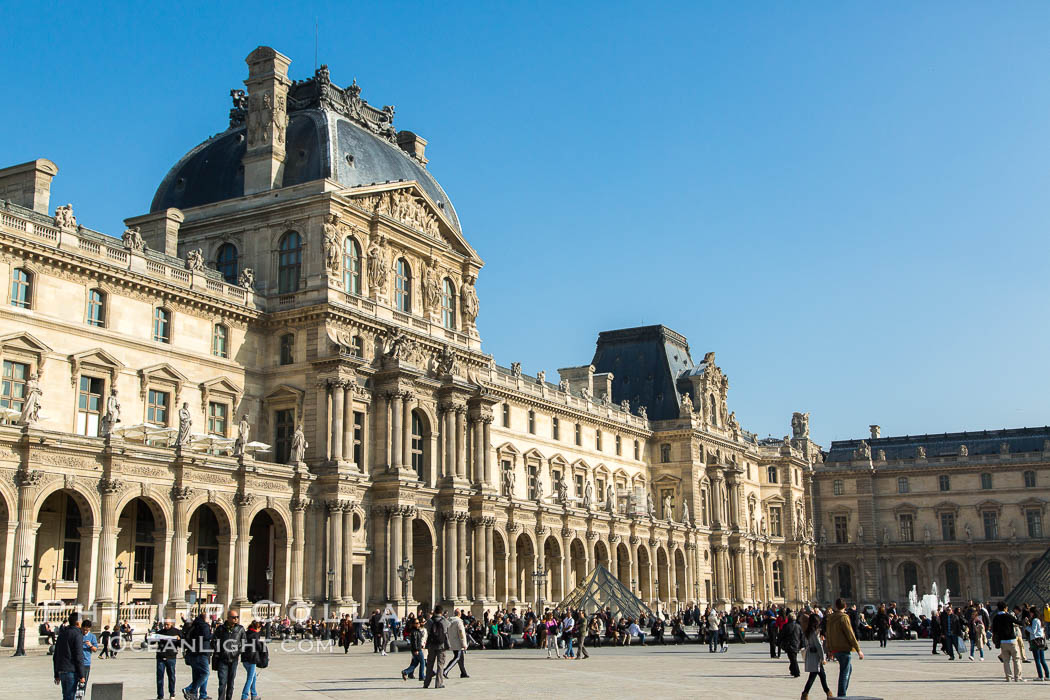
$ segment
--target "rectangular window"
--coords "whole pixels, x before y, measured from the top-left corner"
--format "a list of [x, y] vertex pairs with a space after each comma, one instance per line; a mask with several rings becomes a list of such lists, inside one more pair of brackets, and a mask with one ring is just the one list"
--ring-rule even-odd
[[1026, 512], [1026, 520], [1028, 536], [1031, 538], [1041, 538], [1042, 536], [1041, 512], [1036, 509], [1028, 509]]
[[834, 516], [834, 526], [835, 542], [838, 544], [844, 544], [848, 543], [848, 520], [846, 516]]
[[595, 436], [595, 448], [598, 452], [602, 450], [602, 431], [597, 428]]
[[528, 465], [527, 469], [528, 487], [529, 498], [534, 501], [537, 496], [537, 479], [538, 469], [536, 465]]
[[363, 465], [363, 439], [365, 416], [363, 412], [354, 411], [353, 416], [353, 454], [352, 456], [354, 463], [360, 467]]
[[782, 526], [781, 507], [770, 507], [769, 511], [770, 519], [770, 534], [774, 537], [782, 537]]
[[85, 376], [81, 376], [79, 384], [76, 426], [76, 432], [81, 435], [92, 436], [98, 435], [102, 406], [102, 400], [104, 380], [100, 378]]
[[900, 540], [903, 542], [914, 542], [914, 529], [913, 514], [899, 514], [899, 524]]
[[618, 457], [622, 454], [622, 441], [620, 436], [616, 434], [615, 439], [615, 452]]
[[552, 437], [555, 441], [560, 439], [560, 423], [558, 417], [552, 417]]
[[602, 478], [596, 478], [596, 499], [599, 503], [603, 503], [606, 496], [605, 491], [605, 480]]
[[575, 494], [578, 499], [581, 499], [578, 503], [582, 506], [582, 499], [584, 493], [584, 475], [577, 473], [575, 476], [575, 480], [576, 492]]
[[216, 324], [213, 329], [213, 344], [212, 351], [213, 355], [222, 358], [228, 358], [228, 328], [224, 325], [220, 324]]
[[285, 334], [280, 337], [279, 356], [279, 361], [280, 365], [289, 365], [294, 363], [294, 334]]
[[283, 464], [287, 463], [290, 456], [291, 443], [295, 428], [294, 423], [295, 417], [295, 413], [294, 409], [282, 409], [275, 411], [274, 425], [275, 429], [274, 451], [276, 460], [279, 464]]
[[1025, 471], [1023, 477], [1024, 475], [1024, 486], [1027, 488], [1034, 488], [1036, 485], [1036, 475], [1035, 471]]
[[531, 434], [535, 434], [535, 412], [531, 410], [528, 413], [528, 432]]
[[701, 489], [701, 524], [706, 527], [708, 524], [708, 493], [707, 489]]
[[998, 514], [993, 511], [986, 511], [982, 513], [983, 527], [986, 540], [994, 540], [998, 539]]
[[634, 440], [633, 451], [633, 456], [636, 461], [640, 459], [640, 444], [638, 440]]
[[905, 494], [909, 492], [909, 482], [907, 477], [898, 477], [898, 493]]
[[225, 403], [209, 402], [208, 413], [208, 430], [209, 434], [218, 435], [223, 437], [227, 437], [228, 416], [228, 407]]
[[164, 426], [168, 426], [169, 406], [169, 393], [152, 389], [148, 391], [147, 422], [157, 425]]
[[950, 479], [949, 475], [939, 475], [939, 490], [943, 492], [950, 490]]
[[575, 443], [578, 447], [582, 445], [582, 431], [581, 426], [578, 422], [575, 426]]
[[955, 530], [955, 517], [954, 513], [942, 513], [940, 516], [942, 540], [947, 541], [953, 541], [956, 539]]
[[992, 489], [992, 475], [989, 473], [982, 473], [980, 476], [981, 488], [985, 490]]
[[22, 363], [4, 360], [3, 365], [2, 384], [0, 384], [0, 407], [6, 408], [21, 412], [23, 408], [26, 395], [26, 385], [29, 375], [29, 365]]
[[154, 556], [155, 548], [151, 543], [150, 545], [139, 545], [135, 546], [134, 555], [134, 560], [133, 581], [141, 583], [153, 583]]
[[171, 313], [166, 309], [158, 307], [154, 310], [153, 327], [153, 340], [159, 342], [166, 343], [170, 343], [171, 339]]
[[837, 479], [833, 481], [833, 495], [839, 496], [844, 494], [844, 483], [842, 479]]
[[777, 467], [773, 465], [767, 466], [767, 477], [768, 483], [774, 484], [778, 482], [778, 478]]
[[504, 404], [502, 408], [502, 424], [504, 428], [510, 428], [510, 409], [509, 404]]

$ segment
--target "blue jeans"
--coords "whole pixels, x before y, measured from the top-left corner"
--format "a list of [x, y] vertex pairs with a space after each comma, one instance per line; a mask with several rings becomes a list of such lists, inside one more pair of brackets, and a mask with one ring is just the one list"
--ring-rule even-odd
[[1031, 649], [1038, 676], [1040, 678], [1050, 678], [1050, 670], [1047, 665], [1045, 658], [1046, 649], [1035, 649]]
[[241, 695], [241, 700], [247, 700], [251, 697], [257, 696], [256, 687], [257, 671], [257, 667], [255, 663], [241, 662], [246, 672], [246, 680]]
[[63, 700], [74, 700], [79, 680], [76, 676], [75, 672], [62, 672], [58, 674], [61, 685]]
[[426, 666], [422, 651], [418, 652], [412, 653], [412, 659], [411, 664], [407, 668], [403, 670], [403, 673], [412, 678], [417, 665], [419, 668], [419, 676], [421, 680], [425, 678]]
[[569, 636], [566, 640], [566, 649], [565, 656], [569, 657], [573, 656], [573, 646], [574, 638]]
[[212, 664], [217, 672], [218, 682], [218, 691], [217, 700], [231, 700], [233, 693], [237, 666], [235, 661], [231, 662], [222, 659], [218, 659]]
[[177, 658], [171, 658], [169, 659], [157, 659], [156, 664], [157, 697], [160, 698], [164, 697], [164, 684], [165, 676], [167, 676], [169, 692], [169, 696], [175, 696], [175, 689], [176, 677], [175, 673]]
[[981, 659], [985, 658], [984, 657], [983, 652], [983, 646], [979, 645], [975, 639], [971, 636], [970, 646], [970, 650], [969, 655], [972, 659], [974, 652], [975, 648], [979, 650]]
[[192, 675], [191, 684], [183, 689], [191, 695], [202, 699], [207, 698], [207, 684], [210, 672], [209, 654], [193, 654], [190, 658], [190, 664]]
[[851, 652], [836, 652], [835, 657], [839, 664], [839, 672], [837, 697], [846, 697], [851, 673]]
[[714, 652], [718, 647], [718, 630], [709, 630], [708, 634], [709, 652]]

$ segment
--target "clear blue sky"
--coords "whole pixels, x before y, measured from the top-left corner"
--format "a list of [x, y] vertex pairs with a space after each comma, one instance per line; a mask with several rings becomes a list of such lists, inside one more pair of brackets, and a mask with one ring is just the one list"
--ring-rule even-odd
[[292, 58], [291, 76], [306, 79], [314, 70], [314, 22], [319, 21], [319, 56], [338, 85], [358, 79], [369, 102], [397, 105], [396, 125], [427, 137], [430, 168], [454, 201], [468, 237], [487, 263], [480, 280], [484, 348], [504, 364], [520, 360], [528, 373], [588, 362], [599, 330], [661, 322], [688, 336], [694, 360], [713, 349], [731, 381], [730, 404], [748, 430], [779, 436], [787, 432], [792, 410], [808, 411], [818, 441], [864, 436], [871, 422], [890, 435], [1050, 424], [1046, 253], [1050, 148], [1050, 4], [1033, 2], [581, 3], [201, 3], [148, 8], [111, 4], [9, 4], [0, 54], [6, 96], [0, 115], [0, 164], [44, 156], [60, 165], [51, 204], [72, 202], [82, 224], [119, 235], [123, 218], [145, 212], [165, 171], [187, 150], [227, 125], [228, 89], [243, 86], [246, 56], [257, 44], [271, 45]]

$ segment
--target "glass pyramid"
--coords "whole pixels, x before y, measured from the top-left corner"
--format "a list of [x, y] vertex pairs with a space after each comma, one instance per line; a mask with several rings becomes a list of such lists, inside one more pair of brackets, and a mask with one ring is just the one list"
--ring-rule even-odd
[[560, 609], [576, 609], [588, 614], [593, 613], [608, 607], [613, 616], [619, 615], [626, 617], [637, 618], [643, 613], [651, 615], [650, 609], [622, 583], [609, 572], [606, 568], [599, 564], [585, 578], [581, 584], [564, 598], [558, 607]]
[[1008, 609], [1012, 609], [1015, 605], [1030, 604], [1038, 603], [1040, 607], [1045, 606], [1050, 600], [1050, 550], [1046, 551], [1042, 556], [1028, 571], [1011, 591], [1005, 599]]

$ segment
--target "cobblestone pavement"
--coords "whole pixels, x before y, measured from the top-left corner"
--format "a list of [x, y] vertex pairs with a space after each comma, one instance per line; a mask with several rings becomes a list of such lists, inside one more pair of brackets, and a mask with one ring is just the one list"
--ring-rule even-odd
[[[765, 644], [754, 643], [743, 646], [733, 645], [726, 654], [711, 654], [701, 645], [591, 649], [591, 659], [579, 661], [547, 660], [543, 650], [471, 651], [467, 656], [468, 679], [460, 679], [457, 669], [451, 673], [444, 692], [458, 700], [474, 698], [521, 698], [538, 691], [542, 697], [607, 698], [655, 697], [660, 698], [799, 698], [803, 681], [789, 677], [787, 659], [771, 660]], [[1002, 666], [995, 659], [996, 651], [986, 652], [985, 662], [949, 661], [945, 655], [931, 656], [929, 642], [893, 642], [884, 650], [875, 643], [864, 643], [865, 660], [855, 661], [850, 697], [873, 697], [889, 699], [992, 696], [1006, 692], [1012, 700], [1050, 696], [1050, 683], [1036, 683], [1034, 664], [1022, 664], [1028, 683], [1004, 685]], [[370, 646], [353, 648], [345, 657], [341, 649], [328, 652], [282, 652], [274, 644], [270, 668], [262, 672], [257, 688], [263, 700], [389, 697], [389, 691], [421, 692], [419, 680], [401, 681], [400, 669], [409, 663], [409, 654], [373, 655]], [[61, 697], [52, 682], [51, 658], [33, 652], [26, 658], [0, 657], [0, 699]], [[124, 682], [124, 700], [148, 700], [155, 697], [155, 665], [151, 653], [123, 651], [116, 660], [94, 660], [91, 682]], [[180, 661], [177, 669], [179, 689], [189, 681], [189, 669]], [[837, 665], [831, 664], [828, 681], [834, 692], [837, 679]], [[209, 695], [217, 695], [215, 674], [209, 680]], [[810, 698], [823, 698], [818, 682]], [[239, 698], [242, 683], [238, 683], [234, 699]], [[238, 681], [243, 681], [243, 668], [238, 671]]]

